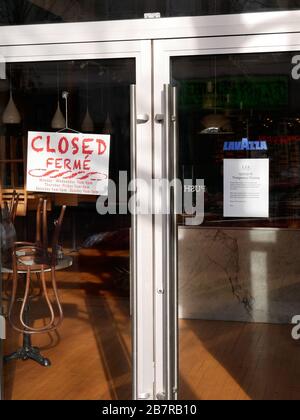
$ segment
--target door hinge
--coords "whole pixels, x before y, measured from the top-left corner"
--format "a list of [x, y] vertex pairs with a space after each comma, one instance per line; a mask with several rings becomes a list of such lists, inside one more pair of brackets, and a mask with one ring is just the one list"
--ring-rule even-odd
[[6, 338], [6, 321], [4, 317], [5, 316], [0, 316], [0, 338], [1, 340], [5, 340]]

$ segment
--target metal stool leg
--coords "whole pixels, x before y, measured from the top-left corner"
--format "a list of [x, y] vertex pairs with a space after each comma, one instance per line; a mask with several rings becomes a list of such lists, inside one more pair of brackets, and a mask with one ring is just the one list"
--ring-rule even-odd
[[[7, 363], [14, 360], [21, 360], [25, 361], [28, 360], [32, 360], [44, 367], [51, 367], [51, 361], [41, 355], [40, 350], [37, 348], [32, 346], [31, 335], [24, 333], [23, 336], [23, 346], [15, 352], [10, 355], [4, 357], [4, 362]], [[28, 304], [25, 309], [24, 314], [25, 322], [29, 324], [29, 319], [30, 307]]]

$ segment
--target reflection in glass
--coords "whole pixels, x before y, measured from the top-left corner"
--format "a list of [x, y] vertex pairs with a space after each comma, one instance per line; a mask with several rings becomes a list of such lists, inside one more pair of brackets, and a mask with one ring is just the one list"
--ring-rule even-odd
[[[206, 223], [216, 223], [223, 220], [223, 158], [270, 158], [270, 220], [258, 221], [242, 221], [243, 225], [290, 227], [297, 225], [300, 215], [300, 107], [298, 99], [300, 94], [300, 84], [295, 75], [293, 58], [298, 53], [271, 53], [269, 54], [256, 54], [204, 57], [182, 57], [173, 59], [172, 72], [173, 82], [179, 86], [180, 128], [180, 163], [181, 177], [187, 179], [204, 179], [207, 188], [206, 199]], [[239, 142], [245, 138], [254, 141], [267, 141], [268, 151], [224, 151], [224, 145], [233, 142]], [[239, 221], [229, 221], [228, 224], [238, 225]]]
[[[180, 221], [178, 247], [180, 339], [180, 371], [181, 377], [180, 398], [185, 399], [299, 400], [299, 388], [293, 385], [300, 380], [300, 356], [297, 343], [293, 341], [291, 321], [299, 309], [300, 293], [299, 271], [300, 207], [300, 81], [298, 64], [299, 56], [297, 52], [183, 57], [172, 58], [172, 78], [179, 91], [179, 158], [181, 178], [203, 179], [206, 186], [205, 203], [205, 221], [203, 226], [184, 227], [184, 214]], [[270, 159], [270, 219], [223, 218], [223, 159], [242, 159], [266, 158]], [[266, 142], [267, 150], [242, 150], [223, 146], [232, 142], [240, 144], [244, 138], [254, 141]], [[215, 122], [229, 120], [230, 132], [220, 124], [207, 133], [205, 121], [218, 117]], [[243, 190], [237, 199], [243, 204]], [[244, 187], [246, 192], [251, 183]]]
[[[66, 126], [65, 103], [61, 93], [68, 92], [68, 126], [79, 132], [91, 131], [92, 127], [95, 134], [109, 133], [111, 138], [110, 177], [118, 183], [119, 171], [126, 171], [130, 182], [130, 85], [135, 83], [135, 59], [112, 59], [108, 60], [79, 60], [58, 62], [27, 62], [12, 63], [6, 80], [0, 80], [0, 122], [9, 101], [12, 90], [14, 102], [22, 118], [0, 124], [0, 205], [5, 208], [5, 201], [10, 207], [15, 193], [20, 194], [13, 231], [16, 235], [9, 243], [15, 240], [41, 244], [41, 239], [36, 234], [38, 204], [40, 197], [47, 198], [44, 217], [40, 217], [45, 244], [49, 243], [62, 205], [66, 205], [67, 209], [57, 247], [57, 257], [61, 264], [64, 255], [73, 265], [57, 272], [57, 282], [63, 306], [65, 320], [54, 334], [36, 334], [32, 339], [33, 343], [52, 363], [51, 371], [42, 372], [40, 366], [28, 360], [5, 364], [5, 399], [12, 400], [63, 399], [67, 398], [73, 400], [128, 399], [132, 398], [130, 299], [129, 229], [131, 224], [131, 216], [99, 215], [96, 209], [97, 196], [52, 193], [46, 194], [29, 192], [26, 187], [27, 139], [28, 131], [54, 132]], [[5, 314], [10, 304], [12, 285], [12, 270], [18, 269], [19, 264], [12, 264], [12, 246], [7, 247], [6, 243], [12, 229], [5, 227], [0, 210], [0, 231], [2, 250], [0, 257], [0, 267], [4, 256], [6, 270], [3, 274]], [[30, 325], [39, 328], [46, 326], [50, 318], [44, 295], [38, 291], [44, 281], [38, 271], [36, 277], [32, 274]], [[7, 323], [7, 338], [4, 351], [5, 356], [14, 353], [22, 343], [22, 337], [12, 329], [12, 323]], [[17, 274], [18, 294], [15, 317], [20, 316], [21, 301], [24, 296], [24, 277]], [[30, 264], [48, 264], [46, 248], [41, 259], [32, 260], [32, 251], [30, 246]], [[51, 284], [51, 274], [44, 283]], [[87, 110], [93, 123], [93, 127], [87, 117]], [[113, 205], [119, 206], [119, 196]], [[45, 385], [41, 388], [41, 374]], [[89, 386], [78, 386], [79, 382]]]
[[210, 1], [206, 0], [103, 0], [63, 0], [0, 0], [0, 24], [5, 25], [16, 25], [46, 23], [53, 23], [87, 21], [107, 20], [144, 18], [144, 13], [160, 12], [162, 17], [209, 15], [213, 15], [250, 12], [257, 12], [283, 10], [293, 10], [300, 9], [300, 0], [214, 0]]

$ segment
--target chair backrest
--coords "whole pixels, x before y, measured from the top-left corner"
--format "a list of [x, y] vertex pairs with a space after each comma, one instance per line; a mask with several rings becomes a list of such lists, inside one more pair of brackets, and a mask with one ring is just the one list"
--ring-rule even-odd
[[64, 218], [66, 209], [68, 207], [65, 205], [63, 205], [61, 209], [60, 215], [58, 219], [55, 222], [55, 227], [52, 239], [52, 266], [56, 266], [57, 258], [57, 251], [58, 243]]
[[[46, 254], [48, 250], [48, 225], [47, 198], [40, 198], [38, 204], [36, 218], [36, 244], [40, 247], [44, 249]], [[58, 243], [66, 208], [65, 204], [61, 209], [59, 217], [54, 223], [55, 226], [52, 238], [51, 246], [52, 256], [52, 264], [56, 265], [56, 259]]]
[[17, 212], [20, 198], [20, 194], [19, 194], [15, 191], [14, 190], [13, 195], [10, 204], [10, 215], [12, 223], [16, 222], [15, 221], [16, 215], [17, 217]]
[[9, 208], [12, 208], [12, 204], [13, 204], [14, 210], [14, 218], [17, 216], [26, 216], [27, 212], [27, 194], [28, 193], [23, 190], [3, 189], [0, 187], [1, 192], [0, 195], [0, 200], [2, 204], [6, 202], [9, 204]]
[[2, 200], [1, 207], [5, 214], [5, 216], [10, 222], [14, 224], [16, 216], [17, 216], [17, 211], [19, 203], [20, 198], [20, 194], [18, 194], [15, 190], [11, 193], [13, 194], [5, 195], [7, 194], [2, 194]]
[[45, 247], [44, 244], [44, 239], [43, 234], [45, 229], [41, 223], [45, 223], [45, 217], [46, 219], [48, 214], [44, 215], [44, 206], [43, 204], [44, 200], [43, 198], [39, 198], [36, 214], [36, 237], [35, 241], [38, 246], [45, 248], [47, 248], [47, 244]]

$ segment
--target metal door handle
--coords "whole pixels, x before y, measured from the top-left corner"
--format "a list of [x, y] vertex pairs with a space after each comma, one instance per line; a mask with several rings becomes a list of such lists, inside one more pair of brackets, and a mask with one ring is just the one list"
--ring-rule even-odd
[[[137, 332], [136, 313], [137, 291], [137, 266], [136, 262], [137, 254], [137, 224], [136, 207], [132, 214], [132, 219], [130, 253], [130, 273], [131, 295], [131, 309], [133, 322], [132, 325], [132, 333], [133, 341], [132, 345], [133, 349], [132, 353], [133, 355], [133, 398], [138, 400], [138, 393], [137, 350]], [[131, 148], [131, 179], [134, 180], [137, 178], [137, 164], [136, 160], [137, 138], [137, 115], [136, 92], [136, 85], [130, 85], [130, 126]]]
[[[165, 391], [159, 395], [165, 395], [167, 400], [172, 400], [177, 399], [178, 377], [178, 296], [177, 240], [178, 238], [177, 231], [177, 191], [175, 182], [173, 188], [168, 188], [165, 199], [167, 200], [165, 208], [170, 209], [169, 213], [165, 217], [165, 227], [164, 229], [166, 238], [165, 243], [166, 267], [164, 284], [165, 288], [165, 302], [166, 308], [164, 325], [166, 326], [164, 334], [164, 356], [166, 364], [165, 381]], [[178, 177], [178, 153], [177, 94], [177, 88], [170, 85], [164, 85], [164, 115], [156, 115], [156, 121], [165, 124], [163, 125], [164, 141], [163, 176], [169, 182], [176, 181]]]

